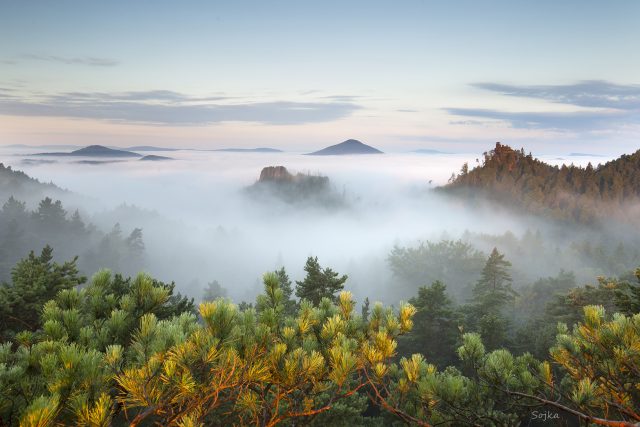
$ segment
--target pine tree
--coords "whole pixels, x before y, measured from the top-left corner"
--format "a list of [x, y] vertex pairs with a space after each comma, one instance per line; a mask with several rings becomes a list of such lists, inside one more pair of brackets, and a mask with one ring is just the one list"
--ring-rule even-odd
[[631, 315], [640, 313], [640, 268], [635, 270], [634, 276], [635, 274], [636, 283], [625, 282], [617, 284], [615, 292], [615, 304], [621, 311], [627, 315]]
[[204, 302], [209, 301], [213, 301], [219, 298], [227, 298], [227, 289], [220, 284], [217, 280], [213, 280], [207, 284], [207, 286], [204, 290], [202, 300]]
[[124, 245], [126, 249], [127, 255], [123, 260], [123, 271], [128, 274], [135, 274], [135, 272], [142, 270], [145, 264], [145, 247], [143, 239], [142, 228], [134, 228], [128, 237], [124, 241]]
[[143, 241], [142, 228], [135, 228], [125, 240], [127, 246], [130, 250], [133, 255], [141, 257], [145, 250], [145, 246]]
[[1, 212], [3, 219], [10, 221], [11, 220], [22, 220], [27, 216], [26, 207], [25, 203], [17, 200], [11, 195], [8, 200], [4, 204]]
[[86, 278], [80, 275], [76, 265], [77, 257], [67, 262], [60, 264], [53, 262], [53, 249], [46, 245], [38, 256], [32, 251], [14, 267], [11, 273], [12, 284], [3, 283], [0, 287], [0, 336], [9, 336], [18, 331], [24, 330], [35, 331], [40, 327], [40, 311], [44, 303], [54, 298], [60, 291], [72, 288], [85, 282]]
[[363, 321], [368, 322], [369, 317], [370, 313], [370, 302], [368, 297], [366, 297], [362, 305], [361, 312], [361, 316], [363, 320]]
[[408, 300], [417, 310], [414, 320], [414, 326], [411, 332], [400, 341], [400, 350], [402, 354], [422, 353], [430, 363], [443, 367], [455, 362], [455, 347], [458, 341], [460, 332], [458, 328], [462, 321], [461, 314], [454, 306], [446, 291], [446, 286], [439, 280], [428, 286], [423, 286], [418, 291], [418, 295]]
[[494, 247], [481, 273], [481, 277], [474, 287], [473, 292], [474, 301], [481, 306], [485, 310], [499, 309], [509, 302], [513, 301], [518, 294], [512, 288], [512, 279], [509, 270], [511, 263], [504, 259], [504, 254], [500, 254], [497, 249]]
[[82, 234], [86, 232], [86, 227], [80, 215], [78, 210], [76, 209], [72, 215], [70, 221], [70, 227], [72, 231], [78, 234]]
[[11, 270], [16, 263], [27, 251], [26, 249], [25, 234], [24, 230], [20, 225], [19, 220], [15, 218], [11, 218], [6, 226], [6, 230], [0, 238], [2, 243], [0, 246], [0, 281], [9, 280]]
[[294, 315], [297, 309], [297, 305], [296, 301], [292, 298], [293, 292], [292, 283], [284, 267], [282, 267], [274, 272], [278, 279], [280, 287], [283, 293], [284, 303], [284, 311], [286, 315]]
[[335, 302], [337, 299], [336, 294], [343, 289], [348, 276], [344, 275], [340, 277], [338, 273], [329, 268], [322, 269], [319, 263], [317, 257], [308, 257], [304, 269], [307, 274], [303, 281], [296, 281], [296, 295], [301, 299], [306, 299], [315, 305], [319, 304], [322, 298], [327, 298]]
[[66, 217], [67, 213], [64, 209], [60, 200], [53, 201], [51, 198], [47, 197], [41, 201], [36, 212], [34, 212], [34, 217], [40, 226], [44, 227], [47, 230], [51, 230], [55, 227], [63, 226], [66, 222]]
[[511, 263], [504, 259], [504, 254], [500, 254], [494, 247], [481, 273], [481, 277], [473, 288], [473, 302], [468, 309], [468, 318], [467, 322], [472, 328], [481, 333], [485, 344], [492, 349], [505, 345], [509, 324], [503, 313], [504, 309], [509, 302], [513, 302], [517, 294], [512, 288], [512, 280], [509, 270]]

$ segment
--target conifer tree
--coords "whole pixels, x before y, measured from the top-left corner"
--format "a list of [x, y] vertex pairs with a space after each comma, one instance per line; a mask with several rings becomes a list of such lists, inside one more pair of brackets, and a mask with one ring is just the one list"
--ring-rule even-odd
[[410, 299], [409, 303], [413, 305], [417, 311], [414, 317], [414, 329], [399, 341], [401, 354], [409, 355], [415, 353], [422, 353], [428, 361], [442, 367], [455, 363], [455, 348], [460, 336], [459, 325], [463, 322], [460, 312], [454, 307], [453, 303], [446, 293], [446, 286], [439, 280], [428, 286], [423, 286], [418, 291], [418, 295]]
[[284, 310], [285, 314], [290, 315], [295, 314], [297, 307], [297, 302], [292, 298], [293, 292], [292, 283], [284, 267], [282, 267], [274, 272], [278, 279], [280, 288], [283, 292], [284, 304]]
[[206, 302], [207, 301], [213, 301], [219, 298], [227, 298], [227, 289], [220, 284], [217, 280], [213, 280], [207, 284], [207, 286], [204, 290], [203, 294], [202, 301]]
[[35, 331], [41, 326], [40, 319], [40, 312], [43, 305], [48, 301], [54, 298], [60, 291], [72, 288], [85, 282], [86, 278], [80, 275], [76, 265], [77, 257], [62, 264], [53, 262], [53, 249], [49, 246], [45, 246], [39, 256], [32, 251], [14, 267], [11, 273], [12, 284], [2, 283], [0, 287], [0, 335], [6, 336], [22, 330]]
[[318, 261], [318, 257], [308, 257], [304, 269], [307, 274], [303, 281], [296, 281], [296, 295], [301, 299], [306, 299], [315, 305], [319, 304], [323, 297], [335, 302], [337, 299], [336, 294], [342, 290], [348, 277], [347, 275], [339, 276], [339, 273], [335, 272], [329, 268], [322, 269]]
[[17, 200], [11, 195], [8, 200], [4, 204], [1, 212], [3, 219], [8, 221], [13, 220], [23, 219], [27, 215], [25, 203]]
[[619, 284], [615, 292], [615, 302], [617, 307], [619, 307], [622, 312], [629, 315], [640, 313], [640, 267], [635, 272], [636, 283], [633, 284], [626, 282]]
[[86, 232], [86, 226], [81, 217], [78, 210], [76, 209], [72, 215], [70, 219], [70, 227], [73, 232], [80, 234]]
[[361, 310], [361, 316], [363, 320], [363, 321], [367, 322], [369, 318], [370, 312], [370, 301], [368, 297], [367, 296], [363, 302]]
[[473, 291], [474, 301], [488, 309], [493, 307], [498, 308], [513, 300], [517, 294], [512, 288], [512, 279], [509, 270], [511, 263], [504, 259], [504, 254], [499, 253], [496, 247], [494, 247], [481, 273], [481, 277], [474, 287]]
[[468, 323], [476, 330], [480, 332], [486, 345], [491, 349], [504, 345], [507, 333], [508, 323], [503, 314], [503, 310], [508, 303], [514, 301], [517, 294], [512, 287], [512, 280], [509, 270], [511, 263], [494, 247], [481, 273], [481, 277], [473, 288], [473, 302], [469, 308]]
[[58, 227], [64, 225], [66, 221], [66, 216], [67, 212], [64, 209], [60, 200], [53, 201], [51, 198], [47, 197], [40, 202], [37, 210], [33, 215], [38, 224], [46, 229], [50, 229], [54, 227]]

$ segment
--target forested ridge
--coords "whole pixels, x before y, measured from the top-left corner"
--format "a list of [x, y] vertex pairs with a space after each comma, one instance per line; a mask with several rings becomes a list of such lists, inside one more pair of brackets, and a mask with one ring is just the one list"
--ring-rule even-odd
[[25, 254], [34, 249], [38, 250], [49, 244], [57, 249], [57, 256], [62, 259], [80, 255], [79, 267], [86, 275], [105, 267], [128, 274], [132, 274], [143, 269], [145, 263], [144, 242], [141, 228], [135, 228], [126, 235], [118, 223], [114, 224], [111, 230], [105, 232], [85, 221], [77, 209], [71, 213], [66, 210], [61, 201], [46, 197], [40, 201], [35, 209], [30, 210], [25, 203], [11, 196], [0, 207], [0, 280], [5, 280], [9, 278], [12, 267]]
[[46, 196], [54, 197], [70, 193], [52, 183], [44, 183], [27, 175], [24, 171], [15, 170], [10, 166], [6, 166], [0, 162], [0, 197], [5, 200], [11, 196], [22, 199], [29, 198], [30, 200], [43, 198]]
[[463, 165], [459, 174], [451, 177], [450, 182], [438, 191], [478, 199], [486, 199], [509, 204], [531, 214], [541, 214], [555, 219], [576, 221], [583, 223], [591, 223], [613, 217], [636, 220], [638, 211], [637, 207], [640, 200], [640, 150], [633, 153], [594, 167], [590, 163], [584, 168], [572, 165], [552, 166], [525, 153], [524, 149], [515, 150], [497, 142], [495, 148], [484, 154], [482, 164], [472, 169], [467, 164]]

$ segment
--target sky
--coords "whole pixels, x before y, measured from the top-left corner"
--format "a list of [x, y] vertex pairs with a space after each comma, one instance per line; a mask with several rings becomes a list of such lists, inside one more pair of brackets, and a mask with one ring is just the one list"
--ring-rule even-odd
[[348, 1], [126, 1], [92, 2], [80, 1], [32, 2], [0, 0], [0, 145], [99, 144], [114, 146], [150, 145], [183, 148], [270, 147], [302, 153], [354, 138], [391, 153], [426, 148], [450, 152], [483, 152], [498, 141], [542, 155], [578, 152], [613, 155], [637, 151], [640, 139], [640, 2], [636, 1]]

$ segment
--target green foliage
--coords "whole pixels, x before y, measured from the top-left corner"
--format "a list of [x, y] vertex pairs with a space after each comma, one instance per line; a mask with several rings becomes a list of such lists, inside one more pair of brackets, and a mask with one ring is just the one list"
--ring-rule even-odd
[[0, 287], [0, 337], [5, 339], [22, 330], [35, 331], [41, 327], [40, 312], [44, 304], [55, 297], [61, 291], [69, 289], [85, 282], [86, 278], [79, 275], [76, 264], [77, 258], [62, 264], [53, 262], [53, 248], [46, 246], [38, 257], [33, 251], [29, 253], [28, 257], [20, 261], [11, 272], [12, 284], [2, 283]]
[[292, 298], [293, 290], [292, 283], [284, 267], [282, 267], [275, 271], [277, 277], [279, 282], [279, 286], [283, 293], [284, 305], [284, 314], [291, 316], [295, 315], [298, 306], [296, 301]]
[[611, 312], [618, 311], [616, 296], [621, 297], [629, 284], [622, 282], [614, 278], [606, 278], [601, 276], [597, 278], [597, 285], [587, 285], [580, 287], [571, 288], [567, 292], [556, 296], [547, 304], [547, 313], [548, 317], [555, 320], [555, 323], [562, 322], [572, 325], [576, 323], [582, 319], [584, 307], [591, 305], [601, 305]]
[[570, 290], [576, 287], [576, 279], [573, 273], [564, 271], [560, 271], [555, 277], [540, 278], [533, 283], [522, 287], [519, 292], [515, 302], [515, 306], [519, 318], [524, 319], [534, 319], [543, 318], [548, 305]]
[[601, 306], [586, 306], [584, 310], [583, 321], [576, 325], [570, 333], [566, 326], [561, 326], [555, 346], [551, 350], [552, 359], [562, 367], [565, 375], [561, 384], [565, 396], [569, 396], [572, 404], [589, 415], [618, 419], [640, 421], [640, 414], [636, 413], [640, 405], [640, 390], [638, 386], [640, 377], [640, 314], [629, 316], [615, 313], [609, 321], [606, 316], [606, 310]]
[[511, 284], [512, 280], [509, 271], [511, 263], [504, 259], [504, 255], [499, 253], [495, 247], [489, 257], [482, 271], [481, 276], [473, 289], [473, 301], [466, 307], [467, 313], [467, 323], [472, 329], [481, 333], [486, 345], [491, 349], [495, 349], [505, 344], [509, 327], [508, 322], [504, 314], [504, 310], [507, 304], [513, 302], [517, 294], [512, 288]]
[[474, 303], [478, 305], [481, 312], [488, 312], [493, 308], [499, 308], [514, 300], [517, 293], [511, 288], [512, 279], [509, 270], [511, 263], [504, 259], [504, 254], [500, 254], [495, 247], [491, 253], [481, 273], [481, 277], [476, 284], [473, 290]]
[[149, 357], [145, 365], [127, 369], [116, 379], [123, 392], [117, 399], [138, 416], [130, 421], [136, 424], [147, 418], [165, 424], [187, 417], [192, 421], [208, 424], [273, 425], [292, 420], [305, 424], [314, 421], [318, 425], [342, 418], [342, 423], [366, 424], [359, 412], [364, 408], [362, 397], [354, 395], [364, 383], [357, 372], [372, 361], [366, 357], [374, 357], [377, 364], [388, 363], [394, 352], [394, 336], [410, 327], [410, 309], [403, 307], [396, 316], [390, 311], [375, 324], [365, 324], [354, 312], [355, 305], [349, 293], [342, 291], [335, 305], [325, 297], [317, 307], [305, 300], [294, 318], [284, 313], [284, 296], [277, 274], [268, 273], [263, 276], [264, 293], [258, 297], [255, 310], [239, 311], [235, 305], [222, 299], [201, 304], [199, 311], [204, 324], [183, 341], [174, 345], [164, 353]]
[[636, 269], [634, 274], [636, 283], [632, 283], [625, 281], [617, 283], [615, 295], [615, 305], [619, 308], [621, 312], [628, 315], [640, 313], [640, 268]]
[[[92, 273], [104, 267], [127, 274], [133, 275], [142, 269], [146, 262], [142, 230], [136, 227], [129, 235], [124, 235], [118, 224], [110, 233], [105, 234], [99, 231], [92, 224], [85, 224], [78, 210], [69, 215], [60, 200], [54, 200], [48, 197], [41, 200], [34, 211], [29, 211], [24, 203], [11, 196], [4, 204], [0, 213], [0, 280], [9, 281], [12, 267], [31, 250], [38, 249], [48, 246], [56, 247], [56, 259], [68, 259], [80, 255], [77, 265], [81, 272]], [[2, 168], [0, 164], [0, 188], [1, 184]]]
[[172, 300], [173, 284], [167, 285], [140, 273], [134, 280], [102, 270], [95, 275], [87, 286], [81, 289], [63, 286], [54, 297], [35, 312], [41, 312], [41, 329], [34, 332], [20, 332], [15, 338], [17, 347], [14, 352], [10, 343], [5, 344], [0, 351], [0, 423], [14, 424], [20, 416], [27, 425], [44, 425], [36, 413], [50, 414], [56, 422], [95, 425], [105, 424], [112, 416], [112, 404], [115, 376], [128, 364], [146, 361], [149, 357], [183, 340], [196, 326], [196, 317], [189, 312], [194, 308], [182, 298]]
[[399, 354], [408, 355], [415, 353], [421, 353], [429, 362], [441, 367], [455, 363], [455, 349], [459, 339], [460, 332], [459, 328], [462, 324], [462, 316], [446, 293], [446, 286], [439, 280], [430, 285], [419, 288], [417, 296], [410, 299], [409, 303], [413, 305], [417, 311], [414, 317], [414, 326], [413, 331], [399, 340]]
[[145, 265], [144, 245], [142, 231], [140, 228], [134, 228], [128, 236], [123, 236], [123, 232], [119, 223], [116, 223], [110, 232], [103, 235], [96, 245], [87, 250], [83, 257], [82, 256], [84, 267], [87, 271], [96, 271], [105, 266], [126, 275], [133, 275]]
[[[489, 307], [487, 301], [504, 305], [511, 301], [509, 263], [494, 250], [476, 287], [478, 304], [470, 307], [486, 311], [475, 323], [476, 332], [457, 335], [460, 315], [440, 281], [421, 288], [410, 304], [400, 303], [397, 310], [379, 303], [363, 305], [362, 316], [356, 313], [356, 303], [349, 292], [329, 293], [316, 303], [304, 298], [294, 310], [286, 309], [291, 296], [290, 283], [283, 269], [263, 275], [264, 290], [253, 307], [242, 310], [225, 298], [202, 303], [195, 317], [191, 300], [173, 294], [174, 284], [163, 284], [144, 274], [128, 279], [101, 269], [84, 288], [64, 282], [48, 256], [27, 258], [20, 270], [20, 281], [34, 271], [61, 285], [55, 296], [36, 311], [41, 314], [36, 327], [13, 334], [13, 341], [0, 345], [0, 424], [34, 426], [75, 425], [91, 426], [128, 425], [351, 425], [469, 425], [488, 426], [517, 425], [529, 419], [532, 409], [552, 408], [592, 424], [625, 426], [638, 421], [640, 364], [640, 314], [607, 316], [602, 306], [587, 306], [571, 331], [561, 323], [549, 361], [541, 361], [526, 353], [516, 355], [496, 343], [497, 331], [508, 331], [499, 307]], [[599, 285], [617, 295], [633, 296], [627, 282], [601, 279]], [[559, 283], [571, 284], [572, 278], [562, 275], [537, 282], [530, 292], [544, 292]], [[337, 273], [321, 268], [314, 259], [318, 271], [338, 281]], [[398, 340], [406, 357], [397, 358]], [[453, 361], [453, 343], [459, 342]]]
[[296, 296], [301, 299], [305, 299], [318, 306], [323, 298], [328, 298], [329, 300], [336, 301], [336, 294], [344, 288], [344, 284], [348, 278], [347, 275], [339, 276], [339, 273], [335, 272], [330, 268], [322, 269], [318, 261], [317, 257], [308, 257], [304, 268], [306, 275], [303, 281], [296, 281]]
[[479, 334], [465, 334], [462, 338], [462, 344], [457, 351], [466, 375], [460, 370], [450, 367], [439, 372], [433, 364], [428, 364], [421, 355], [415, 354], [410, 358], [403, 358], [398, 365], [391, 368], [389, 377], [373, 385], [378, 401], [388, 411], [408, 423], [419, 425], [432, 425], [436, 424], [453, 425], [517, 425], [531, 410], [525, 406], [532, 401], [517, 402], [523, 406], [514, 405], [515, 401], [506, 390], [528, 393], [532, 393], [539, 389], [541, 383], [529, 373], [538, 369], [541, 364], [527, 354], [516, 358], [505, 350], [496, 350], [487, 354]]
[[395, 246], [387, 258], [395, 279], [412, 293], [426, 283], [432, 283], [436, 281], [440, 281], [447, 284], [455, 297], [462, 299], [467, 296], [467, 285], [473, 282], [481, 272], [486, 259], [484, 254], [461, 240], [454, 241], [450, 240], [443, 240], [438, 243], [427, 241], [414, 248]]

